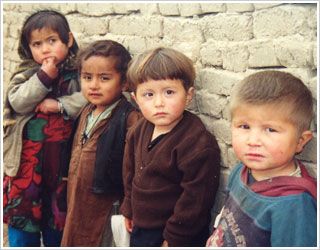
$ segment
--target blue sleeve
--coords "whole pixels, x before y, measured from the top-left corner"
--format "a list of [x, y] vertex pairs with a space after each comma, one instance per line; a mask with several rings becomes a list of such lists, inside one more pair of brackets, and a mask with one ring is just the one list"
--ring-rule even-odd
[[291, 195], [292, 199], [288, 199], [279, 206], [277, 206], [272, 214], [271, 237], [271, 247], [315, 247], [317, 243], [317, 212], [316, 201], [307, 193], [303, 193], [299, 195]]

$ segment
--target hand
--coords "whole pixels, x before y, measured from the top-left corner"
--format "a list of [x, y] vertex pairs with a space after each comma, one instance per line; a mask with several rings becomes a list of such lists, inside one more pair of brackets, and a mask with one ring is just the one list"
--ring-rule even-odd
[[161, 247], [169, 247], [168, 244], [169, 243], [165, 240], [164, 240]]
[[55, 57], [48, 57], [50, 58], [46, 58], [43, 62], [41, 68], [50, 78], [55, 79], [58, 75], [58, 68], [56, 66], [55, 61], [56, 61]]
[[133, 221], [130, 219], [125, 217], [125, 225], [126, 229], [130, 234], [132, 231], [133, 225]]
[[36, 106], [35, 111], [36, 112], [41, 112], [45, 114], [53, 113], [57, 113], [60, 112], [58, 101], [54, 99], [48, 98], [46, 98], [40, 103]]

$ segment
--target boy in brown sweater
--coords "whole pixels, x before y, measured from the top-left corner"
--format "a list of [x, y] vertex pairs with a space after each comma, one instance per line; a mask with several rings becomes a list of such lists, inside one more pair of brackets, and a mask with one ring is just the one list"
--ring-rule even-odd
[[214, 136], [208, 132], [199, 118], [195, 115], [185, 110], [186, 106], [191, 102], [194, 92], [195, 71], [191, 60], [183, 54], [175, 50], [167, 48], [159, 48], [146, 52], [134, 58], [127, 73], [127, 78], [132, 94], [144, 117], [127, 134], [123, 168], [123, 175], [125, 191], [125, 197], [120, 210], [125, 217], [125, 223], [127, 230], [131, 233], [130, 246], [135, 247], [158, 247], [162, 246], [181, 247], [204, 246], [209, 233], [210, 211], [213, 205], [219, 182], [220, 164], [220, 151]]

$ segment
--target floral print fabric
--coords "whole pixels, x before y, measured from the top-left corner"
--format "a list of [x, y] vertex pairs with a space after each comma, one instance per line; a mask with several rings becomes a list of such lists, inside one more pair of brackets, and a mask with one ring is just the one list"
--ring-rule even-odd
[[17, 175], [14, 177], [5, 176], [3, 184], [4, 191], [3, 202], [4, 222], [11, 226], [24, 231], [32, 232], [36, 232], [40, 231], [42, 226], [47, 226], [57, 230], [62, 230], [64, 226], [66, 213], [66, 181], [62, 179], [62, 173], [64, 166], [61, 160], [66, 145], [72, 130], [72, 120], [64, 120], [60, 114], [54, 114], [46, 115], [41, 113], [37, 113], [34, 118], [29, 121], [24, 129], [23, 144], [23, 149], [21, 157], [21, 164]]

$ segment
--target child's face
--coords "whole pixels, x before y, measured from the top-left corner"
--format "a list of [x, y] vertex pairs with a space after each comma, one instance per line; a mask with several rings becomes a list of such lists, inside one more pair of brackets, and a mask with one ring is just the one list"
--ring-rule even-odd
[[189, 103], [192, 99], [193, 93], [193, 88], [190, 88], [187, 92], [185, 89], [181, 81], [182, 80], [171, 80], [167, 79], [165, 80], [150, 80], [141, 84], [138, 84], [136, 92], [134, 95], [134, 98], [138, 105], [144, 117], [149, 121], [155, 125], [155, 129], [159, 131], [168, 132], [182, 119], [183, 113], [185, 108]]
[[96, 106], [96, 113], [100, 113], [104, 111], [106, 107], [118, 100], [121, 95], [123, 87], [121, 83], [121, 74], [115, 69], [114, 60], [110, 57], [96, 56], [92, 56], [82, 62], [82, 67], [80, 72], [82, 92], [89, 102]]
[[73, 45], [73, 37], [71, 33], [69, 35], [69, 41], [67, 45], [62, 42], [60, 38], [58, 33], [49, 28], [43, 28], [41, 29], [33, 30], [30, 35], [29, 47], [31, 51], [33, 58], [38, 64], [42, 64], [44, 60], [49, 58], [53, 58], [56, 65], [65, 60], [66, 56], [67, 58], [69, 48]]
[[295, 170], [294, 157], [295, 153], [302, 151], [304, 145], [311, 139], [312, 135], [311, 131], [299, 132], [296, 126], [285, 119], [286, 114], [276, 109], [276, 106], [266, 105], [256, 105], [240, 104], [233, 113], [232, 124], [232, 143], [235, 153], [242, 163], [252, 170], [253, 176], [258, 180], [260, 180], [276, 176], [287, 175]]

